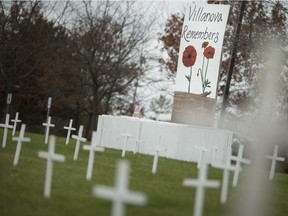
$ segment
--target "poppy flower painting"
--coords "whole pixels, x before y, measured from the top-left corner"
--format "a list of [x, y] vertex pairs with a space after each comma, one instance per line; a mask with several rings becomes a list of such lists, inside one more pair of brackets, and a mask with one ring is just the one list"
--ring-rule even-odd
[[202, 43], [202, 48], [206, 48], [208, 46], [209, 42], [205, 41]]
[[182, 61], [184, 66], [186, 67], [190, 67], [194, 65], [196, 60], [197, 54], [197, 52], [195, 48], [193, 48], [195, 47], [190, 45], [186, 47], [183, 53]]
[[192, 73], [192, 66], [195, 64], [197, 56], [197, 52], [194, 46], [190, 45], [185, 48], [185, 49], [182, 56], [182, 62], [185, 67], [190, 67], [190, 73], [189, 75], [185, 75], [186, 79], [187, 79], [189, 84], [188, 85], [188, 93], [190, 93], [190, 88]]
[[216, 49], [211, 46], [210, 46], [206, 48], [203, 53], [204, 57], [206, 57], [208, 59], [212, 59], [214, 56], [215, 50]]
[[[211, 82], [207, 79], [207, 73], [209, 62], [209, 60], [214, 58], [215, 50], [215, 48], [211, 46], [207, 46], [209, 45], [209, 42], [205, 41], [202, 44], [202, 48], [204, 48], [203, 55], [202, 68], [199, 68], [197, 74], [198, 77], [200, 74], [202, 86], [202, 93], [204, 93], [206, 89], [212, 87], [210, 86]], [[206, 61], [206, 65], [205, 74], [204, 72], [205, 58], [207, 59]]]

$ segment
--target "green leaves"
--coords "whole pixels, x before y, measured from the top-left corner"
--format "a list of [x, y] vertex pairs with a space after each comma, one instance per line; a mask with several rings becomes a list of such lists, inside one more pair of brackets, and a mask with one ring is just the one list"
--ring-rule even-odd
[[189, 82], [190, 82], [191, 78], [190, 76], [186, 75], [185, 76], [188, 81]]
[[210, 86], [211, 82], [207, 79], [208, 80], [205, 80], [204, 84], [205, 88], [208, 87], [212, 87]]

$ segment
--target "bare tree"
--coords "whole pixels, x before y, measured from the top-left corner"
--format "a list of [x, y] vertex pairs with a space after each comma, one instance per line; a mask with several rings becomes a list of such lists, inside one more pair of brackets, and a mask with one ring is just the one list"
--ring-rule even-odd
[[143, 75], [145, 68], [146, 59], [145, 46], [149, 46], [149, 32], [154, 21], [144, 19], [148, 9], [143, 10], [134, 2], [116, 2], [104, 1], [98, 2], [88, 1], [83, 1], [83, 6], [77, 13], [77, 20], [71, 33], [74, 43], [74, 50], [79, 68], [88, 74], [87, 86], [89, 90], [87, 95], [88, 111], [88, 116], [87, 137], [91, 136], [91, 131], [96, 129], [98, 115], [109, 112], [110, 104], [113, 98], [118, 95], [126, 94], [133, 81]]
[[0, 98], [1, 108], [1, 116], [3, 116], [7, 93], [14, 93], [17, 97], [18, 103], [26, 104], [26, 106], [33, 102], [35, 108], [35, 101], [42, 96], [38, 88], [39, 87], [38, 78], [42, 76], [47, 64], [55, 54], [59, 48], [63, 46], [63, 39], [66, 38], [65, 29], [60, 26], [55, 26], [55, 22], [52, 21], [45, 18], [42, 10], [43, 2], [39, 1], [1, 1], [0, 4], [0, 84], [1, 94]]

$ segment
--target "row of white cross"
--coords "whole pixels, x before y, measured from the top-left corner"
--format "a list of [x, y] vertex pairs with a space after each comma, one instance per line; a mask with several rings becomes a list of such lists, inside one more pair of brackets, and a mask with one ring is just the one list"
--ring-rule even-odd
[[[112, 216], [121, 216], [125, 215], [125, 207], [124, 203], [143, 205], [148, 201], [144, 194], [137, 192], [131, 192], [128, 190], [129, 178], [129, 164], [125, 161], [121, 161], [117, 166], [116, 177], [115, 182], [116, 188], [114, 189], [110, 187], [102, 186], [95, 186], [93, 189], [93, 194], [102, 198], [112, 200], [113, 204], [112, 211]], [[220, 181], [207, 180], [207, 174], [208, 164], [202, 161], [204, 155], [200, 154], [201, 158], [198, 163], [199, 172], [198, 175], [198, 179], [183, 179], [183, 185], [196, 187], [196, 191], [194, 207], [194, 216], [202, 216], [204, 198], [204, 188], [216, 188], [220, 186]], [[229, 159], [226, 164], [214, 164], [213, 166], [220, 169], [223, 169], [223, 176], [220, 200], [222, 204], [225, 203], [227, 199], [229, 180], [229, 171], [234, 171], [233, 186], [237, 186], [238, 179], [241, 168], [241, 163], [249, 164], [251, 162], [243, 157], [244, 146], [240, 144], [237, 156], [231, 156], [231, 160], [236, 161], [235, 165], [231, 165]], [[49, 136], [48, 152], [39, 152], [38, 156], [47, 160], [46, 174], [45, 178], [44, 195], [46, 197], [50, 197], [53, 171], [53, 161], [65, 162], [65, 156], [55, 153], [55, 136]], [[90, 151], [87, 169], [86, 178], [89, 181], [92, 177], [94, 158], [95, 151], [102, 151], [105, 149], [96, 145], [96, 132], [93, 132], [91, 145], [84, 145], [82, 149]], [[21, 149], [22, 142], [31, 142], [30, 138], [24, 137], [26, 124], [22, 124], [20, 130], [19, 137], [13, 137], [12, 140], [17, 142], [17, 146], [14, 159], [13, 164], [17, 165]], [[272, 160], [272, 162], [269, 179], [272, 180], [275, 172], [276, 161], [284, 161], [284, 158], [278, 157], [278, 146], [275, 146], [273, 156], [266, 155], [266, 158]], [[87, 140], [82, 137], [83, 130], [83, 126], [79, 127], [78, 135], [72, 135], [72, 138], [77, 139], [73, 160], [77, 159], [81, 141], [85, 142]], [[4, 129], [2, 146], [6, 147], [6, 142], [3, 146], [4, 139], [7, 139], [7, 130], [14, 128], [9, 125], [9, 114], [6, 118], [5, 124], [0, 124]], [[154, 157], [152, 172], [156, 174], [159, 151], [165, 150], [158, 145]], [[68, 130], [66, 144], [69, 143], [70, 132], [75, 128], [72, 128], [72, 119], [68, 127], [64, 128]], [[51, 117], [50, 116], [46, 125], [46, 127], [51, 127]], [[125, 144], [122, 152], [122, 156], [125, 156]], [[199, 148], [204, 153], [208, 149], [204, 148]], [[49, 135], [49, 129], [45, 133]], [[45, 136], [45, 144], [48, 140]], [[18, 119], [18, 115], [16, 115], [15, 120]], [[161, 136], [159, 139], [159, 143], [161, 143]]]

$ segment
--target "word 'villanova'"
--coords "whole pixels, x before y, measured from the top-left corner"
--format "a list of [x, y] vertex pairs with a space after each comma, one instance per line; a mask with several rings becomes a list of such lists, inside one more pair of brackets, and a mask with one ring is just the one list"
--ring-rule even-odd
[[203, 7], [196, 8], [198, 7], [195, 4], [193, 11], [190, 9], [192, 8], [190, 5], [189, 14], [189, 20], [195, 21], [210, 22], [221, 22], [223, 21], [222, 17], [222, 13], [216, 12], [218, 13], [212, 13], [204, 12], [203, 14]]

